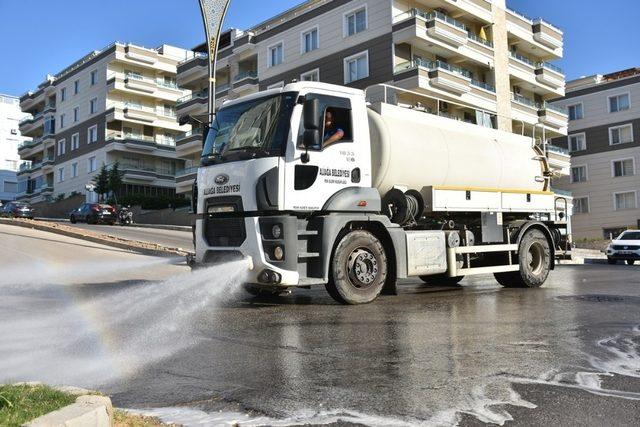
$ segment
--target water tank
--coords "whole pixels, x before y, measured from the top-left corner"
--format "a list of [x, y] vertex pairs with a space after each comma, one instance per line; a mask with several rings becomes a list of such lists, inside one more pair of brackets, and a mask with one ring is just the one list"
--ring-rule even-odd
[[545, 163], [533, 147], [531, 138], [479, 126], [389, 104], [379, 103], [368, 109], [371, 143], [372, 165], [372, 182], [383, 197], [393, 186], [400, 186], [419, 191], [428, 186], [442, 186], [458, 188], [523, 191], [545, 191], [545, 182], [540, 182], [545, 170]]

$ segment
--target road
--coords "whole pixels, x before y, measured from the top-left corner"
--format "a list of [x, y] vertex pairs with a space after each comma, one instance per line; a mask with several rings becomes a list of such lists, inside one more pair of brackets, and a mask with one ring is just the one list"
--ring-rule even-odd
[[[461, 287], [432, 287], [413, 281], [402, 282], [398, 296], [386, 296], [367, 306], [345, 307], [336, 304], [320, 289], [294, 291], [291, 295], [265, 300], [245, 295], [238, 287], [243, 266], [238, 264], [185, 274], [186, 267], [78, 241], [29, 230], [0, 226], [0, 247], [23, 254], [24, 259], [0, 261], [0, 323], [7, 332], [0, 343], [0, 380], [35, 380], [95, 387], [109, 394], [117, 406], [137, 409], [188, 425], [214, 425], [239, 420], [250, 425], [325, 424], [340, 421], [360, 425], [476, 425], [487, 422], [514, 425], [638, 425], [640, 407], [640, 267], [598, 265], [560, 266], [542, 289], [502, 289], [490, 278], [464, 279]], [[45, 265], [63, 264], [60, 274], [50, 276]], [[103, 265], [96, 270], [97, 257]]]
[[79, 223], [73, 224], [66, 222], [59, 222], [62, 224], [112, 235], [120, 238], [158, 244], [172, 248], [178, 248], [189, 251], [193, 251], [193, 246], [192, 233], [188, 231], [169, 230], [161, 229], [147, 228], [132, 226], [115, 226]]

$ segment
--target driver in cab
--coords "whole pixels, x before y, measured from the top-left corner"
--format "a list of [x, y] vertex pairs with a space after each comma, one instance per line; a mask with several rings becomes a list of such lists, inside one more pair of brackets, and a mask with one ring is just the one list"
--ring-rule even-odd
[[343, 139], [345, 134], [343, 130], [335, 125], [334, 120], [334, 113], [332, 109], [327, 109], [325, 113], [324, 124], [324, 132], [323, 139], [322, 148], [324, 148]]

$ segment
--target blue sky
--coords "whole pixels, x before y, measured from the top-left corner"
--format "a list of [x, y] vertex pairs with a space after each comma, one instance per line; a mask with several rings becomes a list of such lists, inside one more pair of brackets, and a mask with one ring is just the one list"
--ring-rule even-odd
[[[130, 42], [153, 48], [163, 43], [190, 48], [205, 40], [197, 0], [111, 0], [107, 2], [96, 0], [0, 0], [0, 59], [0, 93], [19, 95], [41, 83], [47, 73], [55, 73], [92, 50], [99, 49], [115, 40]], [[542, 17], [565, 31], [565, 58], [558, 64], [565, 69], [568, 79], [591, 74], [609, 72], [640, 65], [640, 25], [640, 1], [633, 0], [507, 0], [507, 6], [531, 17]], [[246, 28], [295, 5], [302, 0], [232, 0], [226, 27]]]

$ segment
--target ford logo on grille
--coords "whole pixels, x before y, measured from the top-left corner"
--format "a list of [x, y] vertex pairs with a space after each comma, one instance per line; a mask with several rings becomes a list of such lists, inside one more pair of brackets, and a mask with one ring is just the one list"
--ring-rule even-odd
[[627, 250], [630, 248], [628, 246], [623, 246], [625, 247], [622, 249]]
[[219, 185], [223, 185], [228, 183], [229, 181], [229, 176], [225, 174], [221, 174], [217, 176], [216, 176], [214, 182], [215, 180], [215, 184]]

